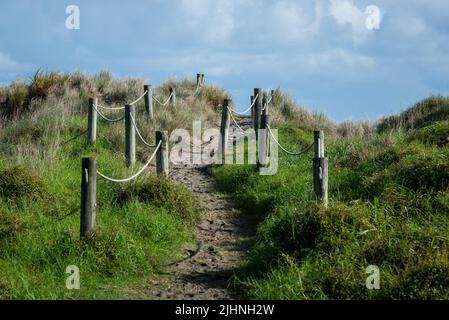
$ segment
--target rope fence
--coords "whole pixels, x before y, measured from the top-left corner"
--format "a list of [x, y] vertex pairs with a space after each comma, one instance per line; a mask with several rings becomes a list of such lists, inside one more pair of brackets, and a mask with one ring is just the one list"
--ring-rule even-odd
[[[98, 104], [98, 98], [89, 98], [88, 129], [88, 140], [91, 144], [96, 138], [97, 115], [109, 122], [118, 122], [125, 119], [125, 153], [128, 166], [132, 167], [135, 163], [135, 133], [146, 147], [155, 148], [148, 160], [140, 169], [130, 176], [125, 178], [117, 178], [108, 176], [97, 169], [97, 163], [95, 158], [82, 158], [81, 217], [80, 234], [81, 238], [94, 234], [96, 223], [96, 186], [97, 176], [114, 183], [123, 183], [137, 179], [148, 167], [156, 157], [156, 171], [159, 176], [169, 177], [169, 163], [168, 148], [169, 142], [168, 131], [155, 131], [155, 145], [150, 144], [143, 136], [137, 125], [135, 113], [135, 104], [145, 98], [145, 109], [149, 119], [153, 119], [153, 112], [152, 108], [153, 100], [162, 106], [166, 106], [169, 102], [174, 105], [176, 96], [175, 89], [170, 87], [170, 94], [166, 100], [162, 102], [154, 96], [150, 85], [145, 85], [143, 94], [134, 101], [123, 107], [104, 107]], [[231, 109], [231, 99], [224, 99], [222, 106], [222, 116], [220, 130], [219, 152], [224, 160], [227, 153], [228, 135], [231, 122], [241, 131], [245, 131], [235, 117], [252, 117], [252, 128], [256, 131], [257, 155], [257, 166], [261, 172], [263, 167], [270, 167], [273, 154], [269, 147], [272, 141], [286, 154], [298, 157], [304, 155], [314, 148], [313, 169], [313, 188], [317, 199], [327, 206], [328, 200], [328, 160], [324, 155], [324, 131], [314, 131], [314, 141], [301, 151], [291, 151], [280, 143], [270, 125], [269, 106], [273, 101], [273, 89], [268, 100], [266, 92], [259, 88], [254, 88], [254, 95], [251, 99], [251, 105], [242, 114]], [[100, 108], [107, 110], [125, 110], [124, 116], [114, 119], [110, 118], [99, 111]], [[197, 74], [197, 84], [194, 92], [195, 96], [201, 89], [204, 83], [204, 74]], [[200, 144], [190, 142], [191, 147], [202, 147], [211, 143], [213, 139]], [[247, 111], [251, 111], [251, 116], [246, 115]]]
[[109, 177], [103, 174], [99, 171], [98, 170], [96, 171], [99, 176], [111, 182], [121, 183], [130, 181], [136, 179], [150, 164], [156, 155], [159, 150], [160, 146], [161, 148], [162, 141], [160, 141], [155, 150], [149, 159], [144, 166], [140, 169], [133, 175], [127, 178], [120, 179], [114, 178]]
[[162, 102], [159, 100], [153, 95], [153, 99], [159, 104], [162, 106], [166, 106], [170, 101], [174, 95], [174, 91], [173, 90], [165, 102]]
[[253, 100], [252, 104], [244, 111], [240, 113], [233, 110], [231, 111], [235, 114], [239, 116], [246, 116], [246, 113], [252, 109], [253, 109], [254, 106], [258, 98], [259, 94], [256, 94], [256, 95]]
[[145, 144], [146, 146], [151, 147], [155, 147], [155, 145], [152, 145], [147, 142], [143, 137], [138, 128], [136, 124], [136, 122], [132, 114], [130, 114], [130, 118], [133, 125], [139, 138], [140, 138], [141, 142]]
[[308, 146], [304, 149], [302, 151], [294, 152], [288, 150], [283, 146], [282, 146], [276, 138], [271, 129], [269, 125], [268, 128], [268, 129], [271, 136], [274, 142], [286, 153], [290, 155], [296, 156], [300, 156], [305, 154], [309, 151], [311, 150], [315, 143], [315, 142]]
[[95, 110], [100, 117], [109, 122], [113, 123], [121, 121], [125, 119], [125, 116], [116, 119], [112, 119], [106, 116], [101, 112], [98, 109], [96, 105], [92, 105]]

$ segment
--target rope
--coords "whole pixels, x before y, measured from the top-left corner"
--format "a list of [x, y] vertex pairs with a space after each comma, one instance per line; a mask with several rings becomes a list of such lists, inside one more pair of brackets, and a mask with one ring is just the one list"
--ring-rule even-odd
[[[121, 107], [106, 107], [101, 105], [97, 105], [98, 108], [100, 108], [108, 110], [120, 110], [125, 109], [125, 106]], [[140, 97], [133, 102], [128, 104], [129, 105], [133, 105], [140, 101], [148, 92], [149, 91], [145, 91]]]
[[124, 105], [123, 107], [106, 107], [101, 105], [97, 105], [98, 108], [100, 108], [108, 110], [121, 110], [125, 109]]
[[293, 152], [289, 151], [282, 146], [275, 137], [272, 131], [271, 130], [270, 126], [268, 126], [268, 129], [273, 139], [276, 143], [282, 150], [288, 154], [298, 156], [302, 155], [308, 152], [314, 145], [314, 143], [307, 147], [303, 150], [298, 152]]
[[264, 111], [271, 101], [273, 97], [271, 94], [270, 98], [265, 104], [262, 109], [262, 111]]
[[245, 130], [241, 128], [239, 124], [238, 124], [231, 111], [232, 110], [228, 108], [228, 111], [231, 117], [231, 118], [236, 126], [242, 131], [244, 132]]
[[154, 100], [162, 106], [165, 106], [170, 100], [173, 95], [173, 91], [164, 103], [163, 103], [160, 101], [154, 96], [153, 97]]
[[125, 117], [124, 115], [123, 117], [116, 119], [111, 119], [107, 117], [103, 114], [97, 109], [97, 106], [93, 105], [92, 105], [93, 107], [102, 118], [107, 121], [112, 122], [118, 122], [124, 119]]
[[132, 180], [138, 177], [149, 165], [155, 156], [160, 147], [161, 147], [162, 141], [160, 141], [151, 157], [150, 158], [144, 166], [137, 172], [132, 176], [128, 178], [122, 179], [117, 179], [109, 177], [103, 174], [99, 171], [97, 169], [97, 174], [103, 178], [109, 181], [114, 182], [120, 183], [123, 182], [127, 182]]
[[145, 91], [141, 96], [131, 103], [127, 104], [129, 105], [133, 105], [140, 101], [148, 92], [149, 91]]
[[256, 102], [259, 95], [259, 92], [254, 98], [252, 103], [249, 108], [241, 113], [237, 112], [233, 110], [232, 110], [236, 115], [241, 116], [246, 116], [246, 113], [252, 109], [255, 103]]
[[134, 117], [133, 117], [131, 113], [130, 115], [131, 121], [140, 139], [146, 146], [151, 147], [155, 147], [155, 145], [151, 145], [147, 142], [145, 140], [142, 136], [136, 124]]
[[198, 92], [199, 94], [199, 92], [201, 88], [202, 87], [198, 84], [197, 84], [194, 94], [195, 96]]

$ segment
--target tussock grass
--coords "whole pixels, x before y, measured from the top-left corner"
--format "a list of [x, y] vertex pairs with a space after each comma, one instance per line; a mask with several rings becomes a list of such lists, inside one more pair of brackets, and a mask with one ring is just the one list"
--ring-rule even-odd
[[[0, 90], [0, 299], [85, 299], [138, 298], [147, 297], [145, 281], [158, 276], [163, 265], [176, 258], [176, 253], [183, 243], [193, 241], [193, 229], [201, 209], [187, 189], [155, 177], [154, 170], [143, 175], [135, 182], [123, 185], [117, 185], [99, 178], [97, 184], [97, 233], [92, 239], [79, 240], [80, 180], [81, 156], [96, 156], [99, 170], [111, 176], [125, 177], [135, 172], [124, 165], [124, 123], [111, 124], [98, 120], [97, 142], [93, 145], [86, 144], [87, 105], [89, 96], [98, 96], [101, 105], [118, 106], [134, 100], [143, 93], [144, 80], [135, 78], [115, 79], [106, 71], [92, 76], [79, 72], [64, 74], [57, 72], [44, 73], [38, 70], [28, 82], [16, 82]], [[161, 100], [167, 96], [167, 86], [176, 86], [177, 92], [177, 105], [162, 107], [154, 104], [155, 121], [151, 122], [145, 118], [143, 101], [136, 105], [138, 126], [147, 141], [154, 143], [155, 130], [172, 130], [181, 126], [190, 131], [192, 120], [199, 118], [208, 123], [217, 122], [219, 118], [205, 96], [209, 92], [216, 92], [218, 101], [225, 92], [218, 88], [205, 88], [197, 99], [192, 99], [194, 80], [186, 79], [178, 82], [173, 80], [155, 88], [155, 93]], [[65, 288], [66, 268], [70, 265], [78, 265], [81, 275], [81, 289], [69, 291]], [[138, 159], [144, 162], [153, 151], [138, 142]], [[105, 112], [112, 118], [119, 117], [121, 112]]]
[[432, 96], [418, 103], [397, 115], [395, 115], [382, 119], [377, 126], [377, 131], [382, 132], [404, 128], [406, 129], [417, 128], [421, 128], [433, 123], [433, 122], [443, 120], [449, 118], [449, 97], [437, 96]]
[[[371, 131], [351, 133], [352, 139], [342, 139], [338, 129], [326, 135], [326, 151], [330, 164], [329, 190], [330, 202], [327, 209], [315, 202], [312, 192], [311, 155], [299, 158], [281, 154], [279, 172], [273, 176], [260, 176], [253, 166], [225, 166], [213, 168], [218, 189], [231, 193], [245, 213], [257, 218], [257, 236], [248, 257], [236, 274], [234, 283], [248, 298], [263, 299], [448, 299], [447, 281], [449, 259], [449, 178], [447, 132], [447, 118], [439, 108], [436, 112], [439, 116], [431, 115], [432, 111], [421, 110], [427, 120], [412, 120], [416, 123], [407, 130], [403, 127], [379, 133]], [[279, 119], [280, 142], [293, 149], [312, 139], [310, 127]], [[380, 268], [380, 290], [368, 290], [365, 286], [367, 275], [365, 270], [371, 264]], [[427, 100], [418, 105], [428, 104]], [[331, 125], [325, 130], [333, 130]]]

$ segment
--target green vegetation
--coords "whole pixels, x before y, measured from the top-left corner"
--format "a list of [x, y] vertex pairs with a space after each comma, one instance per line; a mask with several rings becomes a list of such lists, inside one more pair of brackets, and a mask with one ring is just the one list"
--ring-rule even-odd
[[[253, 165], [216, 166], [212, 170], [218, 190], [231, 193], [242, 211], [257, 221], [257, 234], [249, 253], [233, 282], [248, 298], [265, 299], [449, 299], [449, 98], [432, 96], [400, 114], [373, 122], [345, 122], [337, 125], [321, 114], [312, 113], [297, 105], [283, 92], [276, 90], [270, 113], [273, 128], [279, 128], [279, 141], [290, 150], [300, 150], [311, 143], [313, 129], [320, 128], [326, 131], [326, 152], [330, 165], [330, 203], [327, 209], [316, 203], [312, 190], [311, 153], [300, 158], [281, 154], [278, 174], [271, 176], [260, 176]], [[188, 190], [150, 173], [142, 176], [135, 182], [119, 185], [98, 178], [97, 211], [97, 232], [94, 238], [79, 240], [80, 182], [81, 156], [97, 156], [99, 171], [114, 177], [128, 177], [132, 170], [124, 166], [123, 124], [98, 122], [98, 142], [87, 146], [85, 137], [88, 96], [98, 96], [102, 105], [119, 106], [140, 96], [145, 80], [132, 78], [116, 80], [106, 71], [92, 77], [79, 72], [68, 74], [37, 71], [28, 82], [18, 81], [0, 89], [0, 299], [41, 299], [148, 298], [145, 279], [157, 278], [163, 266], [174, 259], [182, 243], [193, 241], [193, 229], [201, 210]], [[170, 108], [155, 106], [155, 120], [150, 123], [145, 122], [142, 102], [137, 103], [137, 121], [146, 140], [153, 144], [155, 129], [190, 128], [193, 120], [200, 120], [205, 125], [217, 125], [219, 105], [227, 94], [221, 88], [206, 86], [194, 100], [195, 81], [170, 79], [155, 89], [154, 95], [164, 101], [171, 86], [176, 88], [178, 105]], [[81, 270], [81, 290], [66, 290], [66, 268], [76, 264]], [[381, 273], [381, 290], [365, 289], [366, 269], [370, 265], [377, 265]], [[137, 155], [141, 165], [153, 151], [138, 144]], [[106, 112], [112, 118], [118, 113]]]
[[[219, 189], [233, 194], [238, 205], [248, 214], [258, 219], [257, 235], [248, 258], [237, 273], [234, 283], [248, 298], [267, 299], [449, 299], [449, 135], [449, 98], [432, 97], [399, 115], [369, 126], [365, 124], [348, 123], [335, 127], [318, 118], [308, 123], [278, 118], [273, 127], [279, 128], [280, 142], [292, 150], [302, 149], [312, 140], [312, 129], [325, 127], [326, 133], [326, 152], [330, 165], [329, 187], [330, 201], [327, 210], [314, 200], [312, 189], [312, 153], [300, 158], [280, 154], [280, 169], [274, 176], [260, 176], [252, 165], [214, 167], [213, 172]], [[367, 290], [365, 284], [368, 274], [364, 272], [369, 265], [377, 265], [380, 271], [380, 290]], [[281, 98], [275, 107], [275, 114], [283, 114], [284, 103]], [[302, 118], [315, 117], [310, 113]], [[350, 140], [341, 137], [353, 136]]]
[[[124, 158], [123, 123], [108, 124], [98, 119], [98, 141], [90, 147], [86, 142], [88, 96], [97, 95], [102, 105], [119, 106], [141, 95], [144, 83], [142, 79], [114, 80], [107, 71], [91, 77], [82, 73], [64, 74], [58, 72], [44, 73], [38, 70], [28, 83], [16, 82], [0, 90], [0, 299], [81, 299], [148, 298], [146, 291], [150, 279], [159, 276], [163, 266], [176, 259], [181, 244], [193, 241], [193, 228], [201, 210], [188, 189], [155, 176], [154, 170], [139, 177], [134, 183], [116, 184], [97, 178], [97, 231], [94, 238], [79, 240], [81, 160], [82, 156], [97, 156], [99, 171], [114, 177], [127, 177], [144, 163], [153, 151], [138, 143], [137, 155], [140, 161], [133, 170], [126, 168]], [[167, 96], [169, 85], [176, 87], [178, 106], [164, 110], [155, 104], [155, 122], [146, 124], [142, 101], [137, 104], [137, 119], [145, 139], [153, 143], [155, 128], [170, 129], [184, 125], [189, 130], [193, 119], [211, 120], [213, 111], [208, 101], [215, 95], [215, 100], [226, 95], [220, 88], [207, 87], [196, 100], [190, 99], [195, 87], [191, 80], [170, 81], [155, 89], [155, 95], [162, 99]], [[74, 264], [80, 268], [80, 290], [67, 290], [65, 284], [67, 276], [66, 267]], [[117, 117], [117, 113], [109, 112], [109, 117]], [[190, 108], [196, 112], [184, 112]]]

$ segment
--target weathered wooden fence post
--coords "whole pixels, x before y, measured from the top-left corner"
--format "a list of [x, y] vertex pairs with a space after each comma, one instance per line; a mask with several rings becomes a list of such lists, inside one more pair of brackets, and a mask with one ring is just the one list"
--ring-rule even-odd
[[196, 78], [196, 85], [197, 87], [201, 87], [201, 74], [197, 73]]
[[253, 107], [253, 123], [256, 135], [256, 140], [258, 140], [258, 130], [260, 126], [260, 113], [262, 108], [261, 103], [262, 105], [262, 90], [259, 88], [255, 88], [254, 91], [254, 99], [256, 99], [256, 100]]
[[201, 74], [201, 87], [204, 86], [206, 81], [205, 76], [204, 74]]
[[126, 105], [125, 108], [125, 150], [127, 165], [132, 166], [134, 165], [136, 160], [135, 141], [136, 140], [135, 135], [136, 134], [135, 129], [132, 123], [131, 116], [135, 119], [135, 105]]
[[314, 131], [314, 147], [315, 157], [313, 160], [313, 178], [314, 192], [317, 198], [322, 201], [325, 207], [329, 206], [328, 205], [328, 160], [325, 156], [324, 139], [324, 131]]
[[171, 87], [170, 88], [170, 101], [169, 101], [171, 106], [174, 106], [176, 101], [176, 93], [175, 88]]
[[227, 149], [228, 137], [230, 125], [230, 117], [229, 113], [230, 99], [224, 99], [223, 103], [222, 114], [221, 124], [220, 131], [220, 150], [222, 162], [224, 165], [226, 156]]
[[258, 164], [257, 162], [258, 167], [265, 166], [267, 165], [268, 151], [268, 130], [269, 122], [268, 105], [266, 105], [268, 98], [266, 93], [264, 91], [262, 101], [265, 108], [262, 111], [260, 123], [260, 130], [258, 131], [259, 135], [258, 144], [259, 144], [258, 151]]
[[82, 169], [81, 192], [81, 205], [80, 228], [80, 237], [82, 238], [93, 235], [95, 233], [96, 223], [96, 176], [97, 178], [96, 159], [94, 158], [82, 158]]
[[97, 107], [98, 99], [96, 98], [89, 98], [88, 122], [88, 143], [92, 143], [96, 141], [97, 118], [97, 112], [95, 108]]
[[169, 173], [169, 161], [168, 148], [169, 150], [168, 141], [168, 132], [166, 131], [156, 131], [156, 147], [161, 141], [161, 145], [156, 154], [156, 165], [157, 173], [159, 176], [168, 177]]
[[153, 93], [152, 86], [150, 85], [144, 85], [144, 92], [147, 92], [144, 99], [145, 99], [145, 108], [147, 116], [149, 120], [153, 120], [153, 96], [152, 91]]

